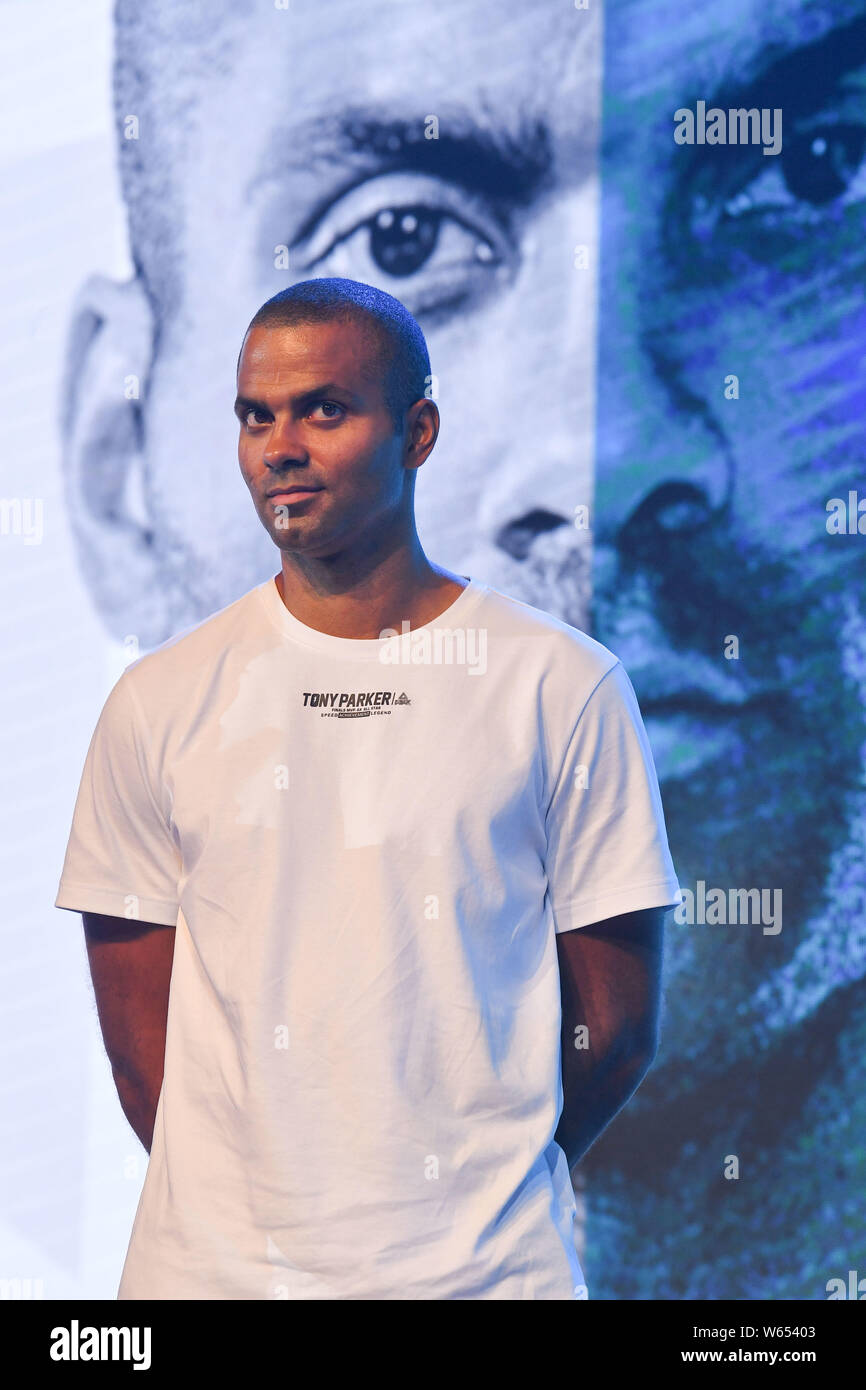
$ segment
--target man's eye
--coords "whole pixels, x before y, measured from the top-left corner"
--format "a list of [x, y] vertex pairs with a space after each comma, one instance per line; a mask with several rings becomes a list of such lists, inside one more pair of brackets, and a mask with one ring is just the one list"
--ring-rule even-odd
[[267, 420], [255, 420], [256, 415], [263, 415], [267, 416], [267, 412], [254, 407], [245, 411], [243, 417], [243, 424], [249, 428], [256, 424], [262, 424], [267, 423]]
[[784, 136], [780, 154], [765, 157], [760, 147], [713, 148], [704, 153], [694, 179], [691, 200], [691, 223], [693, 234], [704, 240], [727, 224], [758, 218], [768, 228], [800, 225], [807, 226], [820, 222], [830, 204], [842, 209], [866, 199], [866, 127], [856, 124], [836, 124], [827, 122]]
[[459, 269], [461, 264], [473, 271], [479, 266], [489, 267], [494, 260], [494, 252], [489, 242], [459, 223], [447, 212], [419, 204], [382, 208], [333, 242], [329, 251], [315, 262], [318, 274], [358, 277], [372, 266], [380, 274], [400, 279], [416, 275], [430, 263], [430, 269]]
[[826, 127], [795, 135], [785, 142], [779, 156], [773, 158], [776, 167], [768, 167], [765, 161], [760, 173], [724, 204], [725, 213], [732, 217], [779, 208], [793, 210], [799, 205], [819, 209], [837, 200], [847, 203], [858, 201], [866, 195], [866, 168], [863, 157], [866, 150], [866, 127], [848, 125]]
[[430, 312], [493, 284], [495, 271], [515, 257], [499, 221], [482, 198], [426, 175], [393, 173], [374, 178], [343, 196], [324, 214], [310, 236], [296, 249], [308, 276], [339, 276], [387, 286], [389, 280], [396, 281], [395, 293], [405, 300], [413, 313]]
[[[245, 427], [250, 428], [271, 423], [271, 417], [268, 411], [255, 407], [251, 407], [244, 412], [242, 420]], [[339, 403], [326, 400], [314, 402], [306, 413], [311, 414], [317, 410], [326, 411], [325, 418], [330, 419], [339, 418], [339, 412], [345, 412], [345, 407]], [[259, 420], [259, 416], [265, 417]]]
[[854, 124], [827, 128], [796, 136], [783, 151], [781, 157], [786, 183], [791, 194], [819, 206], [834, 200], [849, 192], [863, 171], [863, 157], [866, 146], [866, 128]]

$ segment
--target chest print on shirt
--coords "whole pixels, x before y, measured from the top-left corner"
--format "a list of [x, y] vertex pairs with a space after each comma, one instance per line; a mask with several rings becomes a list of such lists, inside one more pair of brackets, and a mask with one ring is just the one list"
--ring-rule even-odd
[[320, 717], [346, 718], [387, 715], [396, 707], [410, 705], [411, 701], [405, 692], [379, 690], [375, 691], [341, 692], [302, 692], [303, 708], [310, 710], [316, 710]]

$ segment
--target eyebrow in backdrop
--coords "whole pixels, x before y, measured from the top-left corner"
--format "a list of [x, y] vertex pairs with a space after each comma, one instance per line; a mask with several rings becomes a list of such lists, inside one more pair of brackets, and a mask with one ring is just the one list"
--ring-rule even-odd
[[[301, 170], [315, 177], [342, 167], [353, 182], [392, 171], [415, 172], [449, 180], [508, 208], [530, 207], [544, 189], [553, 186], [553, 161], [549, 130], [543, 121], [525, 120], [511, 133], [500, 123], [486, 127], [467, 113], [442, 113], [438, 139], [425, 139], [425, 117], [385, 119], [373, 110], [360, 109], [314, 119], [292, 128], [271, 133], [268, 142], [268, 155], [261, 167], [260, 179], [274, 179], [283, 170]], [[296, 236], [304, 240], [335, 196], [331, 190], [308, 215]]]

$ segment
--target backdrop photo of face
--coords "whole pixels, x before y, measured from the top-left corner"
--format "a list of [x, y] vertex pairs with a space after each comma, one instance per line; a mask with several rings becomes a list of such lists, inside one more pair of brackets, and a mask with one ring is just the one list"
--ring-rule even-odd
[[[622, 0], [572, 9], [549, 0], [509, 15], [481, 0], [462, 6], [237, 3], [136, 6], [119, 0], [111, 16], [114, 71], [112, 122], [132, 273], [85, 275], [71, 307], [58, 399], [64, 540], [105, 642], [136, 656], [210, 614], [274, 572], [274, 555], [238, 471], [234, 365], [245, 326], [262, 301], [294, 281], [334, 274], [394, 293], [418, 319], [428, 341], [443, 429], [415, 487], [419, 534], [428, 556], [586, 629], [620, 656], [635, 685], [657, 762], [674, 861], [688, 900], [669, 921], [660, 1054], [637, 1095], [587, 1155], [581, 1259], [595, 1298], [825, 1298], [827, 1282], [862, 1261], [862, 1010], [855, 991], [864, 963], [863, 759], [866, 652], [861, 607], [862, 534], [828, 530], [828, 501], [865, 489], [857, 439], [863, 335], [859, 227], [866, 188], [866, 5], [835, 0], [741, 0], [722, 11]], [[83, 1173], [114, 1172], [135, 1143], [108, 1115], [110, 1077], [86, 1074], [78, 1094], [97, 1095], [101, 1146], [79, 1112], [66, 1143]], [[678, 141], [676, 111], [782, 111], [780, 149], [729, 140]], [[36, 1188], [22, 1229], [37, 1250], [58, 1240], [40, 1221]], [[104, 1241], [105, 1288], [123, 1257], [129, 1221]], [[74, 1285], [82, 1255], [71, 1235], [55, 1257]], [[63, 1219], [82, 1241], [90, 1218], [81, 1201]], [[85, 743], [105, 692], [76, 714]], [[112, 1198], [125, 1213], [139, 1171]]]

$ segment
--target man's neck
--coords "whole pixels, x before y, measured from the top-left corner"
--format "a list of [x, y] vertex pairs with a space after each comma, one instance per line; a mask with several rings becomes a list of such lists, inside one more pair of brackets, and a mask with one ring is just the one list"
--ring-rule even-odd
[[432, 621], [452, 605], [468, 582], [467, 578], [430, 563], [423, 554], [408, 563], [400, 563], [401, 557], [395, 556], [369, 570], [353, 582], [335, 581], [334, 574], [310, 573], [310, 566], [298, 567], [292, 557], [282, 556], [282, 571], [275, 579], [281, 599], [292, 615], [307, 626], [332, 636], [359, 639], [376, 639], [386, 628], [401, 631], [403, 621], [409, 621], [409, 630]]

